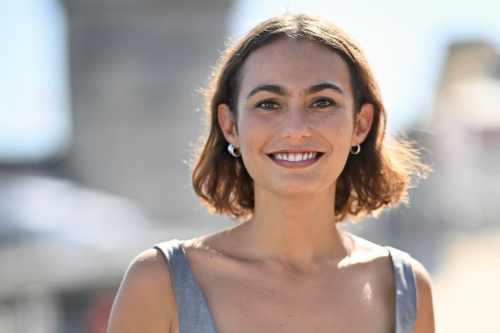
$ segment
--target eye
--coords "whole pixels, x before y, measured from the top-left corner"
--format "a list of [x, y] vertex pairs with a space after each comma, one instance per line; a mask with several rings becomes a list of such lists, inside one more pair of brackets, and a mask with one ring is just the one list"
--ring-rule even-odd
[[316, 101], [311, 105], [314, 107], [320, 108], [320, 109], [329, 107], [334, 105], [335, 104], [332, 100], [328, 99], [320, 99]]
[[256, 107], [262, 108], [265, 109], [275, 109], [279, 108], [279, 105], [276, 103], [272, 101], [266, 100], [267, 101], [263, 101], [257, 104]]

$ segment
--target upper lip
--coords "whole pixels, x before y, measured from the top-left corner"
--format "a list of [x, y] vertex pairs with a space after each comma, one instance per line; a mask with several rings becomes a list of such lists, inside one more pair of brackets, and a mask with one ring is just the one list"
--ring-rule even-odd
[[312, 152], [317, 153], [323, 153], [320, 151], [315, 149], [307, 148], [303, 147], [305, 148], [296, 147], [298, 148], [286, 148], [278, 150], [268, 153], [269, 155], [281, 153], [308, 153]]

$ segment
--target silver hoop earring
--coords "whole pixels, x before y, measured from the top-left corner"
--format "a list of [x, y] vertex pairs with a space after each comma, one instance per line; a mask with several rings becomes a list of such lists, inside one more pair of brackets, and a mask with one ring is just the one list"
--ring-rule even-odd
[[360, 144], [357, 144], [356, 149], [357, 150], [353, 150], [354, 147], [351, 147], [350, 150], [351, 154], [356, 155], [360, 153], [361, 149]]
[[239, 149], [234, 147], [233, 144], [230, 143], [228, 146], [228, 151], [232, 156], [237, 157], [241, 156], [241, 153]]

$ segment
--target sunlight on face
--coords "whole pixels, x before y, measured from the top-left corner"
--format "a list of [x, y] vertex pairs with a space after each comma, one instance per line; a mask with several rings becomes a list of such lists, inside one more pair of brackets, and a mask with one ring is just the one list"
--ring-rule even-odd
[[324, 191], [335, 191], [335, 182], [345, 165], [351, 145], [357, 144], [353, 140], [354, 118], [354, 106], [348, 66], [340, 56], [325, 46], [305, 39], [296, 39], [282, 38], [253, 52], [244, 63], [240, 90], [238, 98], [238, 140], [245, 166], [254, 180], [255, 190], [263, 189], [288, 195], [307, 195]]

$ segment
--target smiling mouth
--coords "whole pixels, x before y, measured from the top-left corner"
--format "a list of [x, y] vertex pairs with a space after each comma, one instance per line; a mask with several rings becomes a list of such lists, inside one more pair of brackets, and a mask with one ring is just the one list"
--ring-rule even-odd
[[281, 153], [270, 154], [269, 156], [273, 159], [278, 160], [282, 160], [295, 162], [308, 160], [313, 159], [317, 157], [319, 157], [324, 154], [323, 153], [317, 152], [309, 152], [293, 153], [279, 152]]

